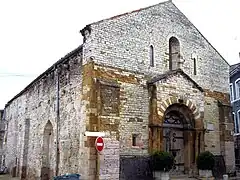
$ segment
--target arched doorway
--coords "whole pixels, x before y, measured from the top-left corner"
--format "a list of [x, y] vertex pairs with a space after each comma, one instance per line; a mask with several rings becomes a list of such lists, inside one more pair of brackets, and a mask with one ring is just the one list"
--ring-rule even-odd
[[51, 176], [50, 165], [51, 159], [51, 155], [53, 143], [53, 127], [50, 121], [48, 121], [44, 129], [43, 140], [42, 158], [41, 178], [41, 180], [50, 180]]
[[182, 104], [173, 104], [167, 108], [164, 115], [163, 130], [163, 145], [164, 151], [170, 152], [174, 157], [175, 161], [174, 166], [171, 172], [173, 174], [184, 174], [189, 172], [191, 164], [194, 163], [195, 159], [195, 144], [194, 117], [190, 109], [186, 106]]

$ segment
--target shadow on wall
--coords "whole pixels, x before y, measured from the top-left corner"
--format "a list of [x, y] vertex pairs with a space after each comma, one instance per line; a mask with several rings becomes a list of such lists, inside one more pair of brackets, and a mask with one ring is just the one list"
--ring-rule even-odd
[[42, 167], [41, 170], [41, 180], [48, 180], [52, 179], [53, 175], [53, 171], [48, 167]]
[[144, 156], [120, 156], [120, 180], [152, 180], [153, 178], [152, 169], [150, 161], [150, 157]]

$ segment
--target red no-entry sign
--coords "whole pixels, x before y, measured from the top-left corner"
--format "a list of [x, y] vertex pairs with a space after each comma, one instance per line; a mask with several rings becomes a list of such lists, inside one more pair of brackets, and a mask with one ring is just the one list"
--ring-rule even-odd
[[95, 142], [95, 146], [97, 150], [97, 151], [101, 152], [103, 150], [104, 146], [104, 142], [102, 137], [97, 137]]

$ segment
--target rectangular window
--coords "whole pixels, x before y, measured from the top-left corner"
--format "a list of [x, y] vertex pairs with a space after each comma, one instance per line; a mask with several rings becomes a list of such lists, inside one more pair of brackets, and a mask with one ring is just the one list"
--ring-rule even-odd
[[239, 124], [240, 114], [240, 110], [239, 112], [238, 110], [237, 115], [236, 117], [234, 113], [234, 115], [235, 129], [235, 133], [239, 133]]
[[197, 69], [196, 60], [195, 58], [193, 59], [194, 63], [194, 75], [198, 74], [197, 73]]
[[237, 99], [240, 98], [240, 80], [237, 80], [235, 83], [236, 97]]
[[230, 86], [230, 101], [233, 101], [234, 99], [233, 89], [233, 85], [231, 83]]
[[133, 134], [132, 137], [132, 146], [137, 146], [137, 134]]

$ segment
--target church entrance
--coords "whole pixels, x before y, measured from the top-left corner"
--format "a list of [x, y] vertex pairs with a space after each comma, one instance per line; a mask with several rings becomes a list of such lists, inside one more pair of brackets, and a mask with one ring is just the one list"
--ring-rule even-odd
[[187, 173], [189, 169], [190, 164], [194, 162], [195, 142], [193, 134], [194, 130], [194, 119], [191, 112], [188, 108], [187, 106], [180, 104], [174, 104], [167, 108], [167, 109], [164, 116], [163, 129], [163, 150], [172, 154], [174, 158], [174, 164], [173, 168], [170, 173], [174, 175], [183, 174]]

